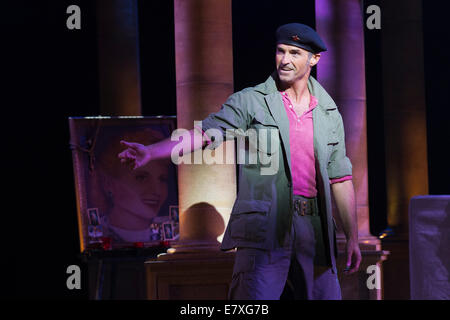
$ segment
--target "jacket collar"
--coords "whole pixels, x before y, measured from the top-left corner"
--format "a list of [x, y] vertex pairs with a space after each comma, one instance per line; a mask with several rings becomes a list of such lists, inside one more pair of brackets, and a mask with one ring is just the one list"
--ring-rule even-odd
[[[279, 128], [283, 148], [284, 147], [287, 157], [289, 179], [292, 180], [291, 171], [290, 142], [289, 144], [289, 120], [285, 111], [284, 108], [281, 96], [276, 85], [277, 74], [275, 70], [265, 82], [254, 87], [255, 91], [262, 93], [271, 113]], [[316, 159], [322, 158], [318, 149], [321, 149], [324, 144], [326, 145], [326, 134], [323, 125], [328, 117], [328, 111], [337, 108], [333, 100], [319, 83], [311, 75], [308, 80], [308, 88], [311, 94], [317, 98], [318, 102], [318, 106], [313, 110], [314, 140], [314, 148]]]

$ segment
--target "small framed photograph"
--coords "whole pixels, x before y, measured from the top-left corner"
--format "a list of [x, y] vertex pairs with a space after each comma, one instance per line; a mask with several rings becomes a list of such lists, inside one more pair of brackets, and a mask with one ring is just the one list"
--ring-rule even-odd
[[102, 225], [89, 225], [88, 227], [89, 243], [95, 243], [99, 242], [99, 240], [103, 235]]
[[170, 220], [174, 223], [179, 223], [179, 207], [173, 205], [169, 207], [169, 212]]
[[163, 227], [164, 240], [173, 240], [174, 238], [173, 230], [173, 226], [172, 223], [165, 223], [164, 222]]
[[89, 225], [93, 226], [97, 226], [100, 224], [100, 220], [98, 212], [98, 208], [89, 208], [87, 209], [88, 215]]
[[150, 226], [150, 241], [158, 241], [162, 240], [162, 238], [161, 233], [162, 235], [161, 228], [161, 224], [156, 223], [152, 223]]

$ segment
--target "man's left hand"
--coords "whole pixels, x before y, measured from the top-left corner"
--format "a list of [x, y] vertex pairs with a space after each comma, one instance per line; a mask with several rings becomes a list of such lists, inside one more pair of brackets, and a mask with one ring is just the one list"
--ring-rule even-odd
[[346, 255], [347, 259], [346, 264], [346, 268], [344, 271], [347, 275], [352, 274], [358, 271], [360, 264], [362, 257], [361, 259], [361, 254], [358, 242], [357, 240], [348, 240], [346, 244]]

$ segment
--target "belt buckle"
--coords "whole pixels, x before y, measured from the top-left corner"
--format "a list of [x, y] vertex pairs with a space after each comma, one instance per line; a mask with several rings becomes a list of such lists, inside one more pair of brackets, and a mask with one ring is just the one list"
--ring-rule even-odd
[[300, 212], [301, 216], [304, 216], [306, 213], [306, 209], [307, 201], [303, 200], [301, 202], [301, 208]]
[[308, 201], [306, 200], [296, 199], [294, 202], [294, 209], [299, 215], [304, 216], [307, 214], [307, 209]]

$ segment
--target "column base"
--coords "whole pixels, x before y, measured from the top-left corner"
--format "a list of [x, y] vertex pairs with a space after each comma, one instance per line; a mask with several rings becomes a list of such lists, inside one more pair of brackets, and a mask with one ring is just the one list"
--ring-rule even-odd
[[219, 246], [213, 243], [200, 241], [190, 242], [185, 241], [177, 243], [165, 253], [158, 255], [157, 259], [152, 259], [145, 262], [147, 289], [147, 300], [226, 300], [228, 297], [228, 291], [231, 280], [234, 263], [234, 251], [220, 251]]
[[[359, 242], [362, 258], [359, 271], [351, 275], [344, 274], [343, 271], [346, 266], [345, 237], [338, 236], [337, 240], [338, 250], [337, 269], [338, 267], [338, 276], [341, 286], [342, 296], [344, 300], [383, 300], [383, 273], [382, 262], [387, 259], [389, 251], [382, 250], [380, 240], [373, 236], [363, 236], [359, 238]], [[374, 274], [380, 277], [377, 288]], [[376, 266], [370, 268], [370, 266]]]
[[[219, 246], [210, 242], [194, 241], [177, 242], [165, 253], [158, 255], [157, 259], [152, 259], [145, 262], [147, 289], [147, 299], [154, 300], [190, 299], [195, 300], [227, 299], [234, 263], [234, 251], [220, 251]], [[362, 259], [359, 272], [349, 275], [342, 273], [346, 263], [345, 244], [345, 238], [337, 238], [338, 248], [338, 257], [337, 261], [338, 275], [341, 284], [342, 296], [344, 300], [383, 300], [383, 281], [382, 262], [387, 259], [388, 251], [382, 250], [380, 240], [372, 236], [360, 238], [360, 244]], [[369, 287], [367, 283], [376, 283], [368, 278], [376, 272], [380, 278], [379, 287]], [[368, 269], [370, 265], [375, 266], [374, 270]]]
[[172, 242], [171, 247], [167, 250], [167, 254], [191, 253], [208, 252], [220, 252], [220, 243], [217, 241], [202, 241], [180, 240], [182, 241]]

